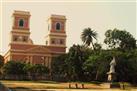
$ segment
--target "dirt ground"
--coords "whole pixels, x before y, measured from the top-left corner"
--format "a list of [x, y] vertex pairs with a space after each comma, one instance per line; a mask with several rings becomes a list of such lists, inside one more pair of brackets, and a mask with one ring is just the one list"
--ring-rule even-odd
[[104, 87], [98, 84], [91, 84], [85, 83], [83, 86], [82, 83], [77, 83], [77, 85], [76, 87], [76, 83], [71, 83], [69, 86], [69, 83], [58, 83], [46, 82], [48, 83], [40, 82], [35, 82], [27, 81], [29, 82], [23, 81], [1, 81], [4, 85], [10, 88], [19, 88], [34, 89], [42, 89], [49, 88], [53, 88], [60, 89], [58, 88], [65, 89], [70, 87], [71, 88], [80, 88], [78, 89], [82, 88], [86, 88], [84, 89], [91, 88], [104, 88]]
[[137, 89], [128, 90], [114, 89], [42, 89], [28, 90], [21, 89], [17, 89], [13, 91], [137, 91]]
[[[64, 83], [56, 82], [52, 82], [36, 81], [0, 81], [3, 84], [7, 87], [11, 89], [15, 89], [13, 91], [124, 91], [122, 90], [120, 88], [116, 89], [109, 89], [108, 84], [104, 83], [105, 84], [100, 84], [84, 83], [77, 83], [77, 86], [74, 82], [70, 84], [71, 83]], [[123, 90], [126, 91], [137, 91], [137, 88], [130, 88], [126, 87], [126, 90]]]

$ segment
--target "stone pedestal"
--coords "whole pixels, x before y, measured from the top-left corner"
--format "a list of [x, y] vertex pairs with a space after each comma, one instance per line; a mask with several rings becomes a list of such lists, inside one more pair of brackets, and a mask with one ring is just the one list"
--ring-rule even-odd
[[115, 82], [116, 78], [116, 74], [114, 73], [109, 72], [107, 73], [108, 75], [108, 81], [109, 81], [108, 85], [110, 85], [107, 87], [112, 88], [120, 88], [120, 84], [117, 82]]
[[108, 73], [108, 81], [110, 82], [114, 82], [116, 78], [115, 73], [108, 72], [107, 75]]

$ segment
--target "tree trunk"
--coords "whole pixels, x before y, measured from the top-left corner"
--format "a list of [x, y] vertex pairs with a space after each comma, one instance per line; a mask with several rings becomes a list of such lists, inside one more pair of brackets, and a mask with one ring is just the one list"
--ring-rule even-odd
[[99, 70], [97, 70], [96, 76], [95, 80], [98, 80]]
[[93, 49], [94, 50], [95, 50], [93, 42], [91, 42]]

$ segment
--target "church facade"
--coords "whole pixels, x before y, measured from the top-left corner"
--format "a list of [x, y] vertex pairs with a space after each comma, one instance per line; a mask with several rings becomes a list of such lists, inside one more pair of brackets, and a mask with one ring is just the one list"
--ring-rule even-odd
[[[9, 49], [5, 55], [4, 57], [5, 61], [5, 63], [12, 60], [17, 61], [19, 61], [32, 64], [41, 64], [47, 66], [49, 69], [51, 65], [52, 58], [59, 55], [67, 53], [66, 52], [66, 27], [66, 17], [62, 15], [51, 15], [48, 20], [48, 33], [46, 37], [45, 38], [45, 45], [37, 45], [33, 44], [32, 38], [31, 40], [30, 37], [30, 17], [31, 17], [30, 12], [24, 11], [14, 11], [13, 16], [12, 14], [13, 19], [13, 23], [12, 30], [10, 33], [10, 38]], [[33, 33], [33, 30], [32, 31]]]

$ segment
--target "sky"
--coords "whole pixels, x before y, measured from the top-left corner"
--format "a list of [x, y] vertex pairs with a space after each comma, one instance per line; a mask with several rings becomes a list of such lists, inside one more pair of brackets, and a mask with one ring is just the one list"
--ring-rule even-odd
[[29, 11], [31, 15], [30, 22], [30, 28], [31, 34], [30, 36], [34, 43], [34, 44], [45, 45], [45, 41], [44, 37], [47, 35], [48, 27], [47, 21], [48, 17], [52, 14], [65, 15], [67, 19], [66, 23], [67, 43], [67, 48], [71, 47], [74, 44], [82, 44], [80, 37], [81, 33], [82, 33], [83, 29], [89, 27], [94, 30], [98, 33], [98, 42], [102, 44], [104, 47], [103, 41], [105, 37], [104, 34], [108, 29], [112, 29], [116, 28], [121, 30], [125, 30], [131, 33], [137, 40], [137, 36], [136, 21], [137, 21], [136, 16], [136, 5], [137, 3], [133, 0], [129, 1], [125, 1], [121, 0], [121, 2], [118, 2], [118, 0], [113, 1], [113, 0], [108, 1], [108, 0], [102, 2], [102, 1], [97, 0], [93, 2], [88, 2], [88, 0], [80, 2], [41, 2], [43, 1], [39, 2], [25, 2], [25, 0], [22, 2], [15, 2], [17, 1], [11, 2], [14, 0], [6, 0], [0, 4], [0, 12], [1, 10], [0, 17], [0, 35], [1, 33], [0, 40], [0, 53], [3, 54], [8, 50], [8, 46], [10, 38], [9, 34], [12, 29], [12, 13], [16, 10]]

